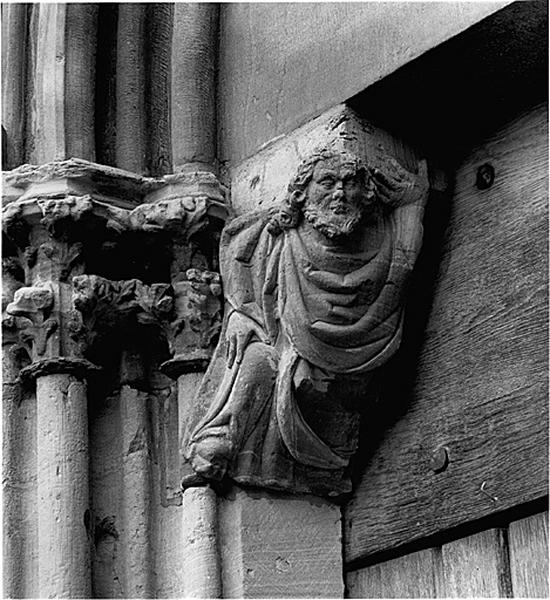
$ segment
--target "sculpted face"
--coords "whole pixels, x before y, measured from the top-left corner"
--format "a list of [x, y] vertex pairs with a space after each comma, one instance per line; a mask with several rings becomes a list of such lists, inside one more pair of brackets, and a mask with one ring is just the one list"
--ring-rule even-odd
[[356, 166], [336, 158], [319, 161], [315, 166], [311, 180], [306, 191], [306, 199], [304, 209], [304, 216], [314, 227], [329, 238], [345, 237], [356, 230], [364, 214], [368, 201], [368, 194], [361, 173], [357, 172]]

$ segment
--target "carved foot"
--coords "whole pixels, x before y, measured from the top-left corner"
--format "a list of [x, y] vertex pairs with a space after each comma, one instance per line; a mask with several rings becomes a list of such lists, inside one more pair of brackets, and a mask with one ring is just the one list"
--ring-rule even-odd
[[193, 444], [191, 464], [195, 473], [206, 479], [220, 481], [225, 476], [229, 462], [232, 456], [232, 445], [230, 441], [225, 438], [212, 436], [204, 438]]

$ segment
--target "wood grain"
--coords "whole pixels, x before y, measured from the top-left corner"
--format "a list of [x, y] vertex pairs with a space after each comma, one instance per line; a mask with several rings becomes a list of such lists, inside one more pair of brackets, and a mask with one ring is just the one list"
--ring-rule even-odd
[[346, 597], [351, 598], [433, 598], [437, 596], [436, 579], [439, 570], [440, 550], [434, 548], [413, 553], [368, 567], [351, 572], [346, 576]]
[[436, 597], [466, 598], [477, 597], [512, 597], [509, 575], [507, 547], [503, 530], [497, 529], [492, 529], [443, 545], [441, 551], [443, 576]]
[[447, 2], [445, 3], [402, 3], [397, 11], [391, 3], [320, 3], [315, 5], [292, 3], [255, 4], [240, 3], [222, 5], [221, 16], [219, 94], [220, 134], [220, 159], [236, 164], [250, 156], [270, 140], [290, 131], [364, 89], [430, 49], [505, 6], [508, 2], [473, 3]]
[[[547, 235], [547, 111], [540, 105], [509, 124], [469, 154], [457, 168], [448, 225], [441, 249], [428, 245], [439, 265], [435, 283], [422, 274], [431, 256], [421, 256], [417, 281], [411, 293], [411, 305], [417, 312], [408, 315], [410, 334], [421, 312], [418, 299], [431, 308], [420, 351], [409, 343], [388, 371], [379, 415], [366, 416], [358, 486], [346, 510], [346, 561], [352, 561], [546, 495], [548, 477], [547, 454]], [[486, 162], [493, 165], [497, 174], [493, 186], [485, 191], [475, 188], [477, 168]], [[430, 457], [441, 444], [449, 448], [449, 466], [437, 474], [430, 469]], [[413, 390], [398, 384], [412, 364]], [[429, 216], [424, 224], [429, 238]]]
[[548, 567], [548, 511], [510, 523], [508, 534], [511, 574], [514, 597], [549, 598]]

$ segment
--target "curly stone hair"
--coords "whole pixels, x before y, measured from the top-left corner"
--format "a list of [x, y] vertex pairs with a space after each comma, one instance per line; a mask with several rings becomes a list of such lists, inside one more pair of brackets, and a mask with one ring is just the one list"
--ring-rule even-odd
[[369, 174], [366, 164], [357, 156], [344, 151], [339, 151], [328, 148], [322, 148], [315, 151], [301, 162], [294, 177], [288, 185], [287, 194], [282, 202], [273, 212], [270, 219], [269, 230], [273, 235], [279, 235], [284, 230], [294, 228], [300, 223], [305, 197], [297, 198], [295, 192], [305, 192], [312, 178], [315, 166], [320, 162], [337, 158], [343, 163], [353, 166], [355, 173], [360, 174], [366, 184]]

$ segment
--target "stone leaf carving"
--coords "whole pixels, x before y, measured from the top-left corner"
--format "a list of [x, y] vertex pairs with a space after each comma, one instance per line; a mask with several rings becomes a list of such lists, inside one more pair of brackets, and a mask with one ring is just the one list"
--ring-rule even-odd
[[170, 323], [168, 329], [168, 338], [171, 352], [175, 357], [161, 366], [163, 372], [175, 378], [185, 372], [204, 369], [210, 360], [213, 350], [213, 346], [221, 329], [222, 319], [222, 292], [220, 275], [212, 271], [194, 268], [186, 270], [185, 279], [173, 283], [175, 298], [175, 320]]
[[97, 275], [81, 275], [73, 278], [73, 300], [74, 306], [82, 315], [83, 321], [87, 332], [88, 344], [93, 345], [107, 333], [117, 329], [122, 324], [128, 324], [133, 321], [143, 325], [155, 325], [168, 320], [173, 308], [173, 292], [170, 284], [154, 284], [149, 286], [136, 279], [121, 281], [112, 281]]
[[22, 287], [16, 290], [13, 301], [6, 308], [6, 314], [18, 318], [16, 324], [19, 330], [20, 340], [28, 350], [29, 355], [36, 360], [44, 357], [46, 353], [48, 340], [59, 327], [59, 321], [57, 317], [51, 315], [54, 304], [54, 293], [48, 283], [40, 286]]
[[235, 218], [223, 231], [220, 247], [220, 261], [227, 309], [218, 346], [195, 399], [183, 436], [183, 486], [229, 478], [244, 485], [336, 496], [352, 490], [348, 470], [349, 460], [357, 448], [360, 416], [373, 400], [370, 384], [374, 372], [394, 354], [400, 345], [406, 287], [421, 245], [423, 213], [428, 191], [426, 163], [420, 162], [417, 175], [407, 171], [392, 159], [373, 170], [357, 156], [324, 148], [308, 157], [299, 167], [279, 208]]
[[89, 196], [65, 196], [57, 198], [40, 198], [36, 201], [43, 215], [41, 222], [46, 227], [53, 237], [58, 237], [64, 233], [66, 228], [71, 227], [73, 223], [91, 215], [94, 207], [92, 198]]
[[113, 207], [109, 211], [108, 227], [119, 232], [128, 231], [142, 231], [152, 233], [165, 232], [188, 238], [206, 226], [207, 222], [206, 217], [210, 199], [204, 196], [200, 197], [188, 197], [174, 198], [143, 204], [130, 211]]

